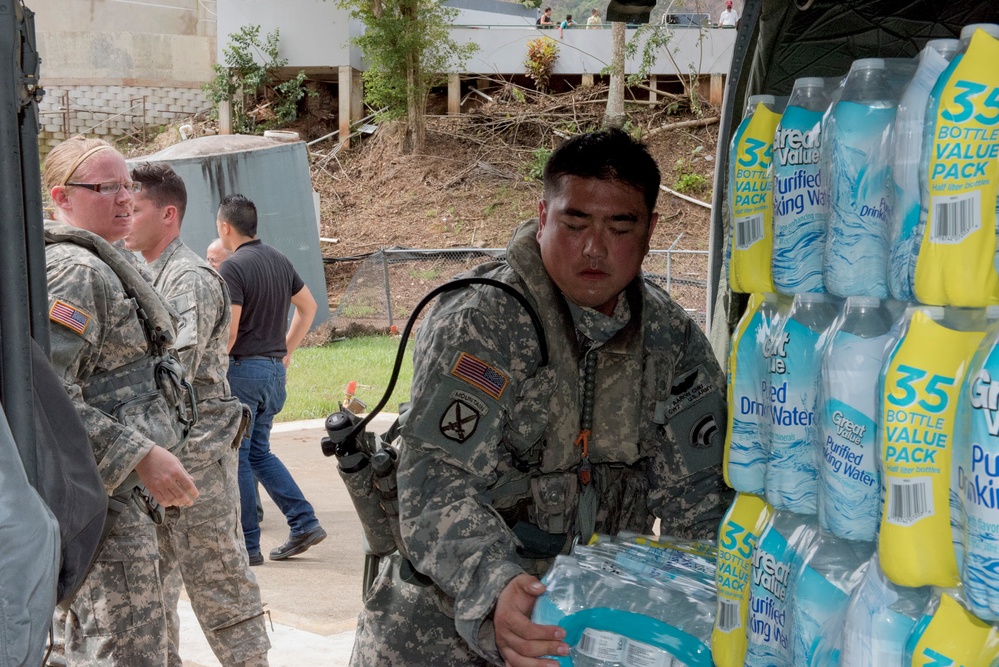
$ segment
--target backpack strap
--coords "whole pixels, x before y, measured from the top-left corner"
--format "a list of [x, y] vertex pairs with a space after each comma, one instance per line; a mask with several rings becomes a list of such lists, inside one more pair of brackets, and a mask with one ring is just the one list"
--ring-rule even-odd
[[69, 242], [81, 246], [96, 255], [113, 270], [120, 280], [127, 295], [135, 300], [138, 306], [137, 313], [146, 330], [148, 340], [158, 352], [170, 347], [175, 339], [175, 329], [171, 312], [163, 299], [135, 267], [129, 263], [115, 247], [96, 234], [61, 222], [47, 221], [45, 225], [44, 234], [46, 244]]

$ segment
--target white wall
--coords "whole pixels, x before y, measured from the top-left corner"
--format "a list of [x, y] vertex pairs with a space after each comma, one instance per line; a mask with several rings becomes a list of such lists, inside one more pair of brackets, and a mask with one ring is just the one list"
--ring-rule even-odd
[[[242, 25], [261, 25], [261, 34], [280, 29], [280, 54], [289, 60], [288, 67], [335, 67], [348, 64], [358, 69], [363, 69], [360, 50], [349, 45], [350, 36], [360, 34], [362, 25], [350, 21], [346, 11], [338, 8], [334, 0], [218, 0], [219, 59], [228, 34], [237, 32]], [[610, 63], [610, 29], [590, 30], [580, 27], [564, 31], [564, 38], [559, 40], [557, 30], [538, 31], [531, 20], [512, 15], [461, 8], [452, 33], [458, 42], [476, 42], [480, 47], [465, 69], [469, 73], [523, 74], [528, 41], [543, 36], [555, 39], [559, 43], [560, 52], [555, 74], [597, 74]], [[735, 30], [709, 30], [702, 41], [700, 31], [694, 28], [676, 28], [669, 49], [676, 64], [663, 52], [652, 73], [660, 74], [687, 74], [691, 65], [701, 74], [728, 73], [736, 35]], [[628, 72], [635, 72], [640, 64], [640, 55], [628, 62]], [[636, 32], [628, 30], [628, 39]]]
[[228, 35], [236, 33], [245, 25], [261, 25], [261, 38], [275, 29], [279, 29], [279, 51], [281, 56], [288, 59], [288, 67], [306, 67], [351, 65], [360, 70], [361, 56], [359, 50], [349, 44], [351, 36], [360, 34], [360, 24], [350, 21], [348, 11], [339, 8], [335, 0], [218, 0], [218, 59], [222, 62], [222, 49], [227, 45]]
[[[539, 30], [533, 27], [527, 28], [505, 27], [481, 28], [454, 28], [454, 36], [458, 42], [476, 42], [481, 46], [465, 68], [469, 73], [486, 74], [508, 74], [523, 73], [528, 42], [539, 37], [554, 39], [560, 49], [554, 72], [558, 74], [598, 74], [609, 65], [611, 58], [611, 29], [590, 30], [580, 27], [563, 31], [563, 38], [559, 39], [557, 29]], [[674, 30], [668, 53], [662, 51], [650, 73], [660, 75], [688, 74], [690, 65], [700, 74], [729, 73], [736, 35], [734, 30], [710, 29], [701, 41], [699, 29], [679, 28]], [[641, 49], [635, 57], [628, 60], [626, 65], [627, 73], [637, 72], [641, 62]], [[627, 30], [627, 39], [632, 40], [636, 30]]]
[[43, 83], [68, 84], [172, 85], [195, 87], [210, 79], [215, 50], [214, 0], [30, 0], [30, 7], [36, 14], [36, 31]]

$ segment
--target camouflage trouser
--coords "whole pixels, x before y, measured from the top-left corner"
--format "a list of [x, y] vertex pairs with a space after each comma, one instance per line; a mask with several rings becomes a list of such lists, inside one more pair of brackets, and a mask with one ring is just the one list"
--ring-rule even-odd
[[401, 556], [394, 555], [382, 561], [379, 573], [364, 599], [364, 607], [359, 616], [354, 646], [350, 662], [350, 667], [483, 667], [490, 664], [475, 653], [456, 632], [453, 619], [448, 615], [435, 587], [406, 583], [399, 578]]
[[92, 569], [78, 593], [69, 603], [63, 633], [65, 656], [68, 664], [74, 667], [164, 667], [167, 663], [166, 621], [163, 611], [163, 598], [158, 569], [158, 555], [154, 525], [148, 516], [133, 503], [128, 503], [98, 555]]
[[181, 667], [182, 661], [179, 655], [179, 621], [177, 606], [182, 582], [185, 587], [194, 612], [213, 651], [222, 665], [238, 667], [266, 667], [270, 643], [266, 631], [259, 588], [249, 565], [238, 514], [237, 451], [230, 450], [218, 461], [191, 473], [200, 494], [194, 505], [186, 508], [168, 508], [164, 523], [157, 528], [161, 559], [160, 563], [170, 641], [169, 650], [169, 667]]

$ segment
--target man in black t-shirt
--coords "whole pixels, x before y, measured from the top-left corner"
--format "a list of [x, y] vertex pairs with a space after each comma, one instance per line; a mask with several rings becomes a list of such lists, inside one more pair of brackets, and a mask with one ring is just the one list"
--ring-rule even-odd
[[[218, 268], [230, 291], [232, 313], [229, 340], [229, 367], [227, 375], [233, 394], [250, 407], [253, 417], [250, 437], [242, 440], [239, 455], [239, 483], [241, 502], [241, 522], [251, 565], [261, 565], [260, 532], [256, 509], [254, 477], [259, 481], [285, 516], [290, 528], [289, 541], [270, 552], [270, 560], [281, 560], [301, 553], [326, 538], [313, 509], [283, 463], [270, 451], [269, 436], [275, 415], [283, 408], [286, 396], [286, 370], [292, 354], [308, 331], [317, 311], [317, 304], [291, 263], [284, 255], [257, 238], [257, 212], [254, 203], [240, 194], [223, 197], [217, 217], [217, 228], [222, 245], [234, 253]], [[291, 305], [294, 309], [291, 325], [287, 327], [287, 316]]]

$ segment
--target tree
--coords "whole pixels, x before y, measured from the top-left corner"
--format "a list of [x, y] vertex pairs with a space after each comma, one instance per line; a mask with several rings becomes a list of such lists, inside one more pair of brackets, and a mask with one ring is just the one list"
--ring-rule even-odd
[[610, 69], [610, 81], [607, 105], [603, 123], [605, 127], [622, 128], [626, 119], [624, 105], [625, 59], [626, 24], [622, 22], [613, 22], [611, 27], [612, 47], [612, 57]]
[[[664, 54], [671, 62], [684, 89], [684, 95], [688, 98], [691, 111], [700, 114], [701, 106], [697, 86], [702, 63], [688, 63], [686, 73], [674, 56], [677, 50], [672, 44], [675, 33], [674, 28], [667, 24], [651, 23], [640, 28], [627, 46], [627, 58], [637, 55], [641, 45], [641, 62], [637, 71], [629, 78], [629, 82], [639, 82], [647, 79], [659, 56]], [[704, 41], [708, 38], [709, 26], [699, 23], [697, 44], [703, 60]], [[667, 4], [666, 11], [671, 11], [674, 7], [685, 8], [684, 0], [672, 0]], [[695, 0], [693, 7], [696, 13], [701, 14], [701, 3]], [[686, 31], [693, 30], [693, 27], [681, 28]]]
[[[260, 39], [260, 26], [242, 26], [239, 32], [229, 35], [229, 42], [223, 51], [223, 64], [213, 64], [214, 79], [201, 87], [214, 104], [213, 115], [217, 117], [220, 103], [227, 102], [231, 105], [233, 128], [237, 133], [252, 133], [260, 129], [293, 121], [297, 115], [297, 106], [302, 97], [316, 94], [305, 88], [305, 71], [299, 71], [296, 77], [277, 84], [276, 72], [287, 64], [287, 59], [279, 57], [279, 30], [267, 34], [262, 43]], [[250, 113], [248, 102], [256, 102], [258, 93], [275, 103], [271, 120], [261, 122]]]
[[430, 87], [444, 83], [448, 71], [459, 71], [478, 46], [472, 44], [460, 45], [453, 40], [449, 28], [459, 10], [444, 6], [435, 0], [338, 0], [341, 7], [348, 9], [353, 17], [365, 25], [365, 33], [353, 40], [362, 50], [370, 66], [363, 75], [366, 99], [369, 105], [382, 111], [382, 118], [405, 119], [405, 131], [402, 149], [407, 154], [421, 151], [425, 138], [425, 110]]

